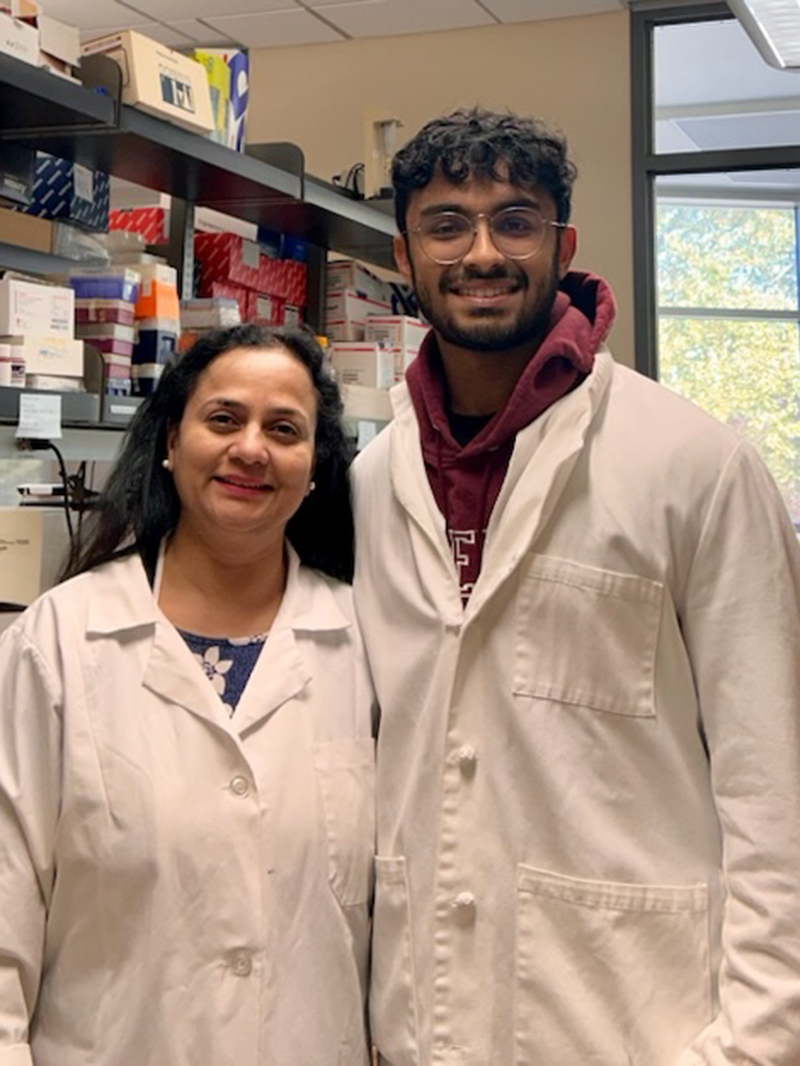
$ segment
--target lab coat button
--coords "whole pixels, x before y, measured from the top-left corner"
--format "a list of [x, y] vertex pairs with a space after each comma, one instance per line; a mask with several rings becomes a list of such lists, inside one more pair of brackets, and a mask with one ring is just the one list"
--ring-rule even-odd
[[451, 907], [456, 921], [462, 925], [467, 925], [471, 924], [475, 921], [476, 911], [476, 903], [475, 896], [469, 892], [460, 892], [451, 903]]
[[249, 794], [250, 788], [249, 783], [245, 777], [237, 774], [230, 782], [230, 789], [237, 797], [244, 798]]
[[475, 748], [466, 744], [459, 750], [457, 756], [458, 761], [462, 774], [469, 776], [473, 774], [475, 770], [478, 756]]
[[231, 967], [233, 972], [236, 976], [245, 977], [249, 976], [252, 971], [252, 960], [249, 954], [243, 950], [239, 950], [234, 953], [231, 962]]

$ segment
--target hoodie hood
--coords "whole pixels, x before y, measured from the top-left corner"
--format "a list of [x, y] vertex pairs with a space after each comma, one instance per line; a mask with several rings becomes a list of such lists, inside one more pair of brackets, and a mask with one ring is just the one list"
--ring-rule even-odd
[[446, 381], [435, 335], [431, 330], [405, 376], [419, 424], [423, 456], [432, 490], [442, 513], [461, 577], [462, 598], [466, 601], [479, 571], [486, 528], [505, 475], [517, 433], [583, 380], [592, 371], [595, 353], [606, 338], [614, 322], [616, 307], [611, 289], [601, 277], [570, 270], [560, 284], [552, 310], [548, 332], [526, 366], [505, 406], [463, 448], [456, 442], [449, 428]]

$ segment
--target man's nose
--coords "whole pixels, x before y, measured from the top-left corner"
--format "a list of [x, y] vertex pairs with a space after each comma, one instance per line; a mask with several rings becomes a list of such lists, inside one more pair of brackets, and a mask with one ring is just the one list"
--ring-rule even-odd
[[479, 216], [473, 219], [474, 231], [474, 237], [472, 245], [469, 251], [462, 260], [465, 264], [484, 265], [505, 261], [505, 257], [497, 248], [493, 240], [489, 220], [486, 216]]

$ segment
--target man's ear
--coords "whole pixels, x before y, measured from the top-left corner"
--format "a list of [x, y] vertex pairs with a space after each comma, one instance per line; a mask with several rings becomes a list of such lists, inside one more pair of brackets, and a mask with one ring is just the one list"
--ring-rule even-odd
[[574, 226], [568, 224], [566, 228], [560, 231], [560, 237], [558, 258], [559, 264], [559, 280], [563, 279], [569, 270], [577, 250], [577, 232]]
[[407, 241], [407, 237], [402, 234], [398, 234], [393, 239], [393, 247], [395, 262], [400, 273], [406, 278], [410, 280], [412, 277], [412, 273]]

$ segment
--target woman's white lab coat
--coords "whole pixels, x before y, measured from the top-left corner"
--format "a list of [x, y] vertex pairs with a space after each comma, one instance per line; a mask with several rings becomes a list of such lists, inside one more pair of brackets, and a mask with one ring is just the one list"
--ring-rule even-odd
[[286, 595], [233, 719], [175, 629], [160, 613], [138, 557], [129, 557], [69, 581], [42, 596], [0, 641], [0, 1066], [361, 1066], [368, 1060], [364, 1013], [373, 837], [372, 693], [351, 605], [350, 589], [301, 566], [292, 552]]

